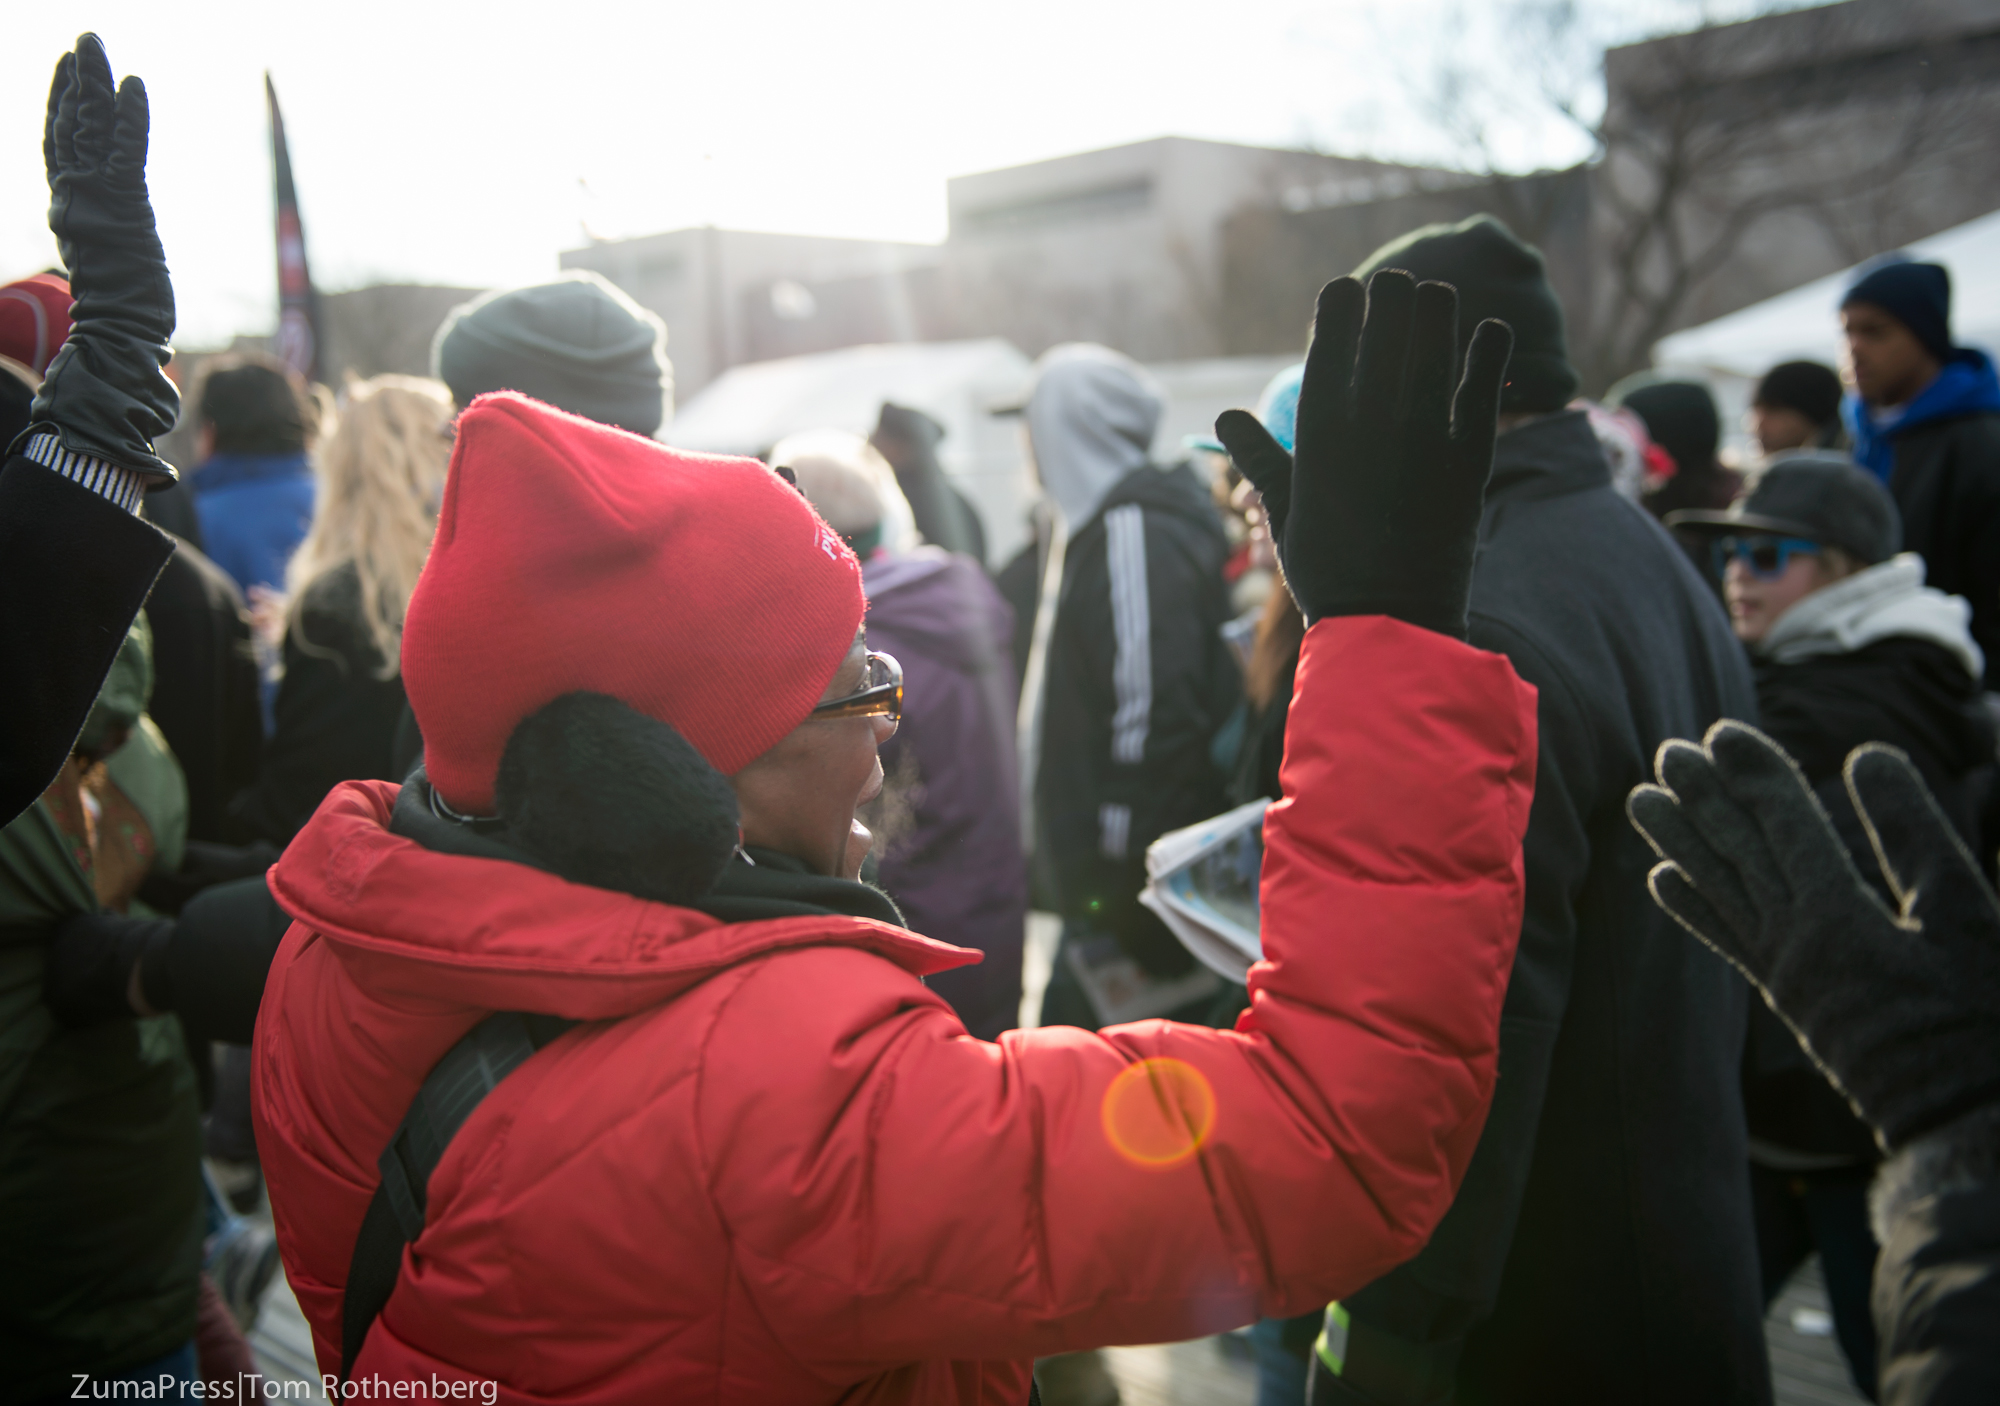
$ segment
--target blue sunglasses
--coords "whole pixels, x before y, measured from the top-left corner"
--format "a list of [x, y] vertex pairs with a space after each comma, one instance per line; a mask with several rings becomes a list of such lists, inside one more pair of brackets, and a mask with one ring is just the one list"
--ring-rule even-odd
[[1761, 579], [1773, 579], [1783, 574], [1794, 556], [1814, 556], [1821, 552], [1820, 544], [1807, 539], [1769, 536], [1726, 536], [1714, 542], [1711, 548], [1712, 565], [1719, 577], [1732, 559], [1741, 562], [1751, 574]]

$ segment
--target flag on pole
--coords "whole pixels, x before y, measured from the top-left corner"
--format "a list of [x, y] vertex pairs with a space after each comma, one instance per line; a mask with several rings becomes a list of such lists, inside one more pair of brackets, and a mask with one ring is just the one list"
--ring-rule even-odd
[[274, 350], [277, 356], [309, 382], [319, 380], [320, 322], [319, 300], [310, 278], [286, 137], [275, 89], [268, 71], [265, 75], [275, 178], [276, 236], [280, 315]]

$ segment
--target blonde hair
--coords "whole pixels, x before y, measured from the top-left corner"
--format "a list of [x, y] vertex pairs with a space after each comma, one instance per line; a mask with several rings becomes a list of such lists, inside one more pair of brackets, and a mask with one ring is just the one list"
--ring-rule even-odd
[[376, 676], [389, 679], [398, 673], [402, 619], [435, 535], [435, 515], [450, 456], [451, 395], [441, 382], [400, 375], [384, 375], [347, 385], [340, 417], [319, 458], [317, 503], [310, 529], [288, 564], [286, 625], [309, 650], [300, 621], [307, 594], [330, 573], [351, 565], [358, 579], [361, 623], [384, 661]]

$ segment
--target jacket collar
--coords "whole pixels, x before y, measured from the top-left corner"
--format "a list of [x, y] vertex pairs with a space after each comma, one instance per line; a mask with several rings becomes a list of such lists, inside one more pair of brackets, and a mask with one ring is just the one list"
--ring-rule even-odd
[[197, 495], [245, 483], [275, 481], [311, 476], [309, 457], [302, 451], [281, 453], [216, 453], [203, 462], [189, 477], [190, 486]]
[[1964, 600], [1924, 586], [1923, 558], [1907, 552], [1859, 572], [1798, 601], [1778, 619], [1753, 651], [1779, 664], [1790, 664], [1814, 657], [1852, 653], [1886, 638], [1905, 637], [1926, 640], [1950, 652], [1975, 680], [1983, 676], [1984, 658], [1969, 632], [1970, 607]]
[[528, 1010], [580, 1020], [614, 1019], [660, 1004], [732, 965], [793, 946], [838, 945], [863, 948], [919, 976], [972, 964], [981, 954], [928, 939], [880, 921], [829, 913], [729, 923], [706, 914], [577, 884], [509, 860], [434, 851], [389, 830], [398, 786], [385, 782], [346, 782], [334, 790], [269, 873], [270, 889], [282, 909], [334, 947], [350, 977], [377, 995], [447, 998], [489, 1010]]
[[1488, 504], [1501, 500], [1551, 497], [1610, 485], [1609, 463], [1584, 410], [1567, 410], [1537, 418], [1499, 436], [1495, 446], [1493, 471], [1488, 490]]

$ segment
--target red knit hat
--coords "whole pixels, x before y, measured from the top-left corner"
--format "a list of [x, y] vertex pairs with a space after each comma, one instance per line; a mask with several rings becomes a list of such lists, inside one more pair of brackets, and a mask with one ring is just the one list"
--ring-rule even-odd
[[38, 375], [44, 372], [70, 333], [72, 296], [66, 280], [52, 274], [38, 274], [0, 287], [0, 353], [33, 369]]
[[859, 563], [798, 492], [758, 461], [691, 454], [559, 411], [515, 392], [480, 395], [460, 418], [434, 544], [407, 611], [400, 661], [407, 695], [424, 739], [427, 776], [454, 808], [489, 812], [501, 757], [515, 726], [548, 702], [573, 690], [601, 691], [675, 727], [721, 772], [733, 775], [807, 718], [853, 642], [865, 609]]

